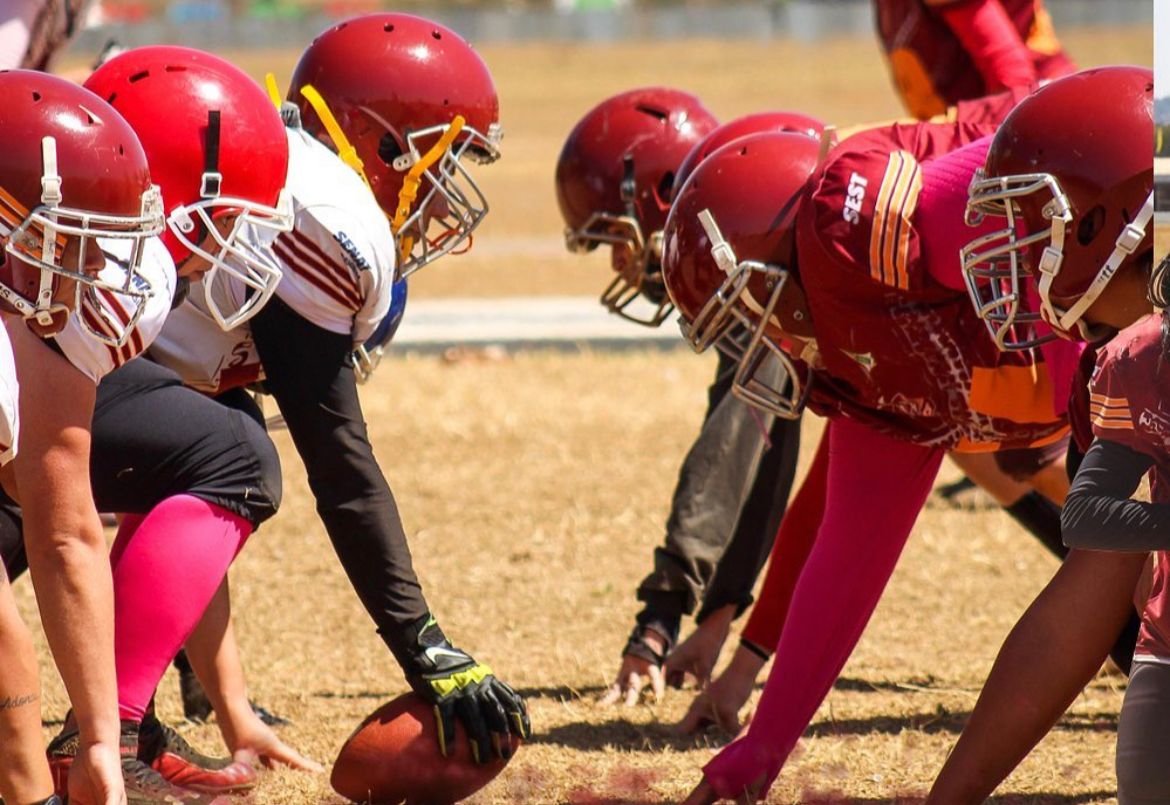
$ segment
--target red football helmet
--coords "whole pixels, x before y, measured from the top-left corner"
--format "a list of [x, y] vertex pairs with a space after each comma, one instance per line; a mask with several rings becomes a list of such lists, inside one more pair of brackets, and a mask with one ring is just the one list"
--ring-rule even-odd
[[[146, 240], [163, 230], [163, 212], [157, 188], [152, 185], [146, 157], [133, 129], [99, 97], [68, 81], [36, 71], [0, 71], [0, 218], [0, 233], [5, 255], [0, 271], [0, 299], [22, 316], [35, 322], [41, 336], [61, 331], [71, 311], [79, 311], [78, 322], [91, 337], [116, 348], [124, 343], [140, 317], [151, 289], [137, 273]], [[75, 280], [76, 290], [73, 302], [61, 301], [61, 278]]]
[[[821, 151], [819, 141], [802, 133], [763, 133], [740, 138], [722, 147], [703, 160], [680, 190], [664, 229], [663, 273], [666, 286], [683, 319], [683, 334], [698, 352], [721, 340], [738, 324], [749, 334], [732, 389], [751, 404], [785, 418], [798, 418], [808, 391], [807, 371], [799, 369], [789, 354], [798, 342], [811, 341], [812, 331], [797, 274], [795, 246], [795, 222], [798, 208], [817, 169]], [[774, 356], [785, 370], [788, 381], [771, 388], [756, 377], [768, 355]]]
[[[88, 78], [85, 86], [107, 100], [134, 128], [148, 157], [152, 175], [161, 188], [169, 230], [162, 237], [177, 265], [195, 254], [211, 264], [201, 281], [207, 310], [227, 331], [256, 314], [272, 295], [281, 276], [279, 265], [265, 251], [267, 241], [292, 227], [292, 203], [284, 188], [288, 169], [288, 144], [282, 120], [264, 90], [242, 71], [217, 56], [187, 47], [153, 46], [128, 50], [105, 63]], [[216, 245], [210, 251], [199, 245], [210, 233]]]
[[[1150, 68], [1107, 67], [1088, 70], [1054, 81], [1024, 99], [1005, 120], [995, 136], [984, 167], [971, 184], [967, 215], [971, 224], [989, 215], [1005, 219], [1005, 228], [970, 242], [962, 251], [963, 269], [972, 301], [1002, 349], [1028, 349], [1055, 336], [1036, 329], [1041, 319], [1059, 334], [1093, 340], [1101, 337], [1081, 318], [1115, 273], [1144, 260], [1152, 249], [1153, 184], [1151, 146], [1153, 139], [1153, 77]], [[1038, 295], [1039, 314], [1028, 302], [1026, 291]], [[1027, 276], [1036, 279], [1033, 289], [1026, 286]]]
[[[717, 121], [694, 95], [672, 89], [656, 87], [627, 91], [603, 101], [587, 113], [570, 132], [558, 160], [556, 172], [557, 199], [566, 225], [566, 244], [572, 252], [585, 252], [604, 244], [612, 245], [611, 262], [616, 275], [602, 294], [601, 302], [607, 309], [637, 323], [657, 327], [673, 311], [661, 281], [661, 231], [670, 207], [670, 193], [678, 167], [692, 147], [717, 126]], [[644, 318], [628, 307], [641, 294], [656, 307]]]
[[826, 127], [823, 121], [797, 112], [775, 111], [746, 115], [723, 124], [705, 136], [687, 155], [676, 172], [672, 195], [678, 192], [697, 166], [711, 154], [723, 146], [739, 138], [754, 134], [770, 132], [781, 132], [805, 134], [819, 141]]
[[334, 120], [323, 120], [312, 100], [314, 88], [355, 153], [362, 172], [400, 241], [400, 274], [404, 277], [466, 243], [489, 210], [486, 198], [468, 170], [467, 162], [490, 163], [499, 157], [500, 125], [497, 93], [491, 74], [480, 56], [456, 32], [421, 17], [396, 13], [373, 13], [344, 21], [326, 30], [308, 45], [294, 72], [287, 99], [299, 107], [304, 128], [341, 154], [347, 144], [335, 142], [328, 129]]

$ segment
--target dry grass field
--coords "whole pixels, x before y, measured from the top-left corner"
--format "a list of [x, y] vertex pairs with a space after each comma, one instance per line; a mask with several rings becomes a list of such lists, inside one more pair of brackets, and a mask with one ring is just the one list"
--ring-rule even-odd
[[[726, 736], [680, 739], [671, 731], [693, 694], [671, 691], [663, 703], [604, 710], [592, 702], [612, 676], [636, 606], [632, 594], [662, 533], [675, 473], [700, 421], [713, 360], [680, 350], [574, 354], [524, 353], [501, 360], [463, 361], [407, 356], [387, 360], [363, 394], [373, 440], [399, 501], [428, 598], [449, 634], [528, 695], [536, 736], [476, 802], [602, 804], [677, 802], [698, 779], [698, 770]], [[771, 802], [907, 802], [925, 791], [954, 742], [1006, 631], [1055, 569], [1055, 563], [1000, 512], [984, 507], [957, 509], [932, 503], [920, 520], [893, 581], [864, 638], [773, 791]], [[657, 81], [692, 88], [723, 118], [766, 107], [798, 107], [844, 124], [898, 115], [876, 47], [868, 38], [818, 44], [709, 42], [611, 46], [491, 46], [483, 51], [501, 86], [506, 158], [482, 172], [494, 209], [471, 254], [412, 279], [412, 296], [595, 293], [603, 282], [604, 258], [572, 258], [561, 253], [551, 174], [561, 139], [586, 107], [616, 90]], [[284, 507], [253, 539], [232, 570], [238, 629], [255, 699], [295, 721], [282, 735], [297, 747], [326, 764], [360, 718], [407, 687], [349, 588], [315, 514], [299, 462], [285, 433], [275, 436], [286, 466]], [[1078, 699], [1070, 713], [1002, 788], [997, 803], [1097, 803], [1113, 799], [1112, 749], [1123, 682], [1103, 674]], [[1151, 62], [1148, 30], [1061, 32], [1081, 63]], [[325, 779], [279, 770], [266, 775], [250, 801], [259, 805], [338, 803]], [[296, 54], [236, 54], [255, 75], [272, 68], [286, 78]], [[59, 682], [45, 659], [45, 718], [60, 719], [66, 705]], [[185, 735], [207, 751], [220, 747], [215, 726], [181, 725]], [[163, 717], [180, 720], [176, 684], [168, 675], [159, 698]], [[821, 422], [806, 422], [802, 460], [809, 460]], [[31, 589], [22, 581], [17, 592], [30, 619], [35, 620]]]

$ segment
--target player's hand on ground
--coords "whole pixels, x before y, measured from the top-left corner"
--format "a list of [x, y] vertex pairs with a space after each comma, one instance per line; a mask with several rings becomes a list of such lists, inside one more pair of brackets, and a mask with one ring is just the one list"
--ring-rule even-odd
[[421, 630], [418, 637], [420, 649], [406, 673], [414, 691], [434, 704], [440, 749], [445, 758], [453, 751], [456, 721], [461, 722], [466, 730], [473, 758], [478, 763], [486, 763], [495, 758], [509, 758], [511, 754], [511, 735], [526, 740], [532, 733], [524, 699], [505, 683], [496, 677], [489, 666], [478, 662], [448, 641], [432, 618]]
[[673, 687], [680, 688], [689, 683], [703, 689], [708, 683], [735, 616], [735, 605], [728, 605], [713, 612], [700, 623], [690, 636], [675, 648], [666, 659], [663, 669], [666, 683]]
[[746, 657], [740, 656], [745, 653], [741, 650], [720, 676], [696, 697], [688, 711], [676, 728], [683, 734], [695, 734], [713, 725], [726, 731], [737, 731], [741, 726], [739, 712], [750, 697], [757, 674], [763, 663], [752, 655]]
[[[704, 778], [692, 791], [681, 805], [711, 805], [718, 802], [723, 801]], [[759, 791], [763, 784], [749, 787], [733, 800], [737, 805], [753, 805], [760, 801]]]
[[116, 745], [90, 744], [81, 746], [69, 770], [68, 784], [69, 802], [79, 805], [126, 805], [126, 800], [119, 749]]
[[231, 744], [232, 756], [234, 761], [271, 768], [275, 766], [286, 766], [296, 770], [317, 773], [324, 773], [324, 766], [304, 756], [280, 739], [271, 728], [260, 719], [254, 712], [246, 723], [239, 726]]
[[621, 665], [616, 679], [599, 700], [600, 705], [609, 706], [623, 701], [627, 707], [637, 704], [643, 691], [649, 687], [656, 701], [661, 700], [665, 689], [665, 678], [662, 671], [662, 666], [669, 648], [669, 639], [654, 629], [639, 625], [634, 628], [623, 652]]

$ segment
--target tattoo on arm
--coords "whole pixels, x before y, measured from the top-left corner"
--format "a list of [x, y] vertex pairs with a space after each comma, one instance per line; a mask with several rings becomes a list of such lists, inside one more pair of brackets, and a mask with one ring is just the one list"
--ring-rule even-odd
[[38, 694], [28, 694], [30, 695], [16, 696], [0, 697], [0, 711], [15, 709], [33, 703], [39, 699]]

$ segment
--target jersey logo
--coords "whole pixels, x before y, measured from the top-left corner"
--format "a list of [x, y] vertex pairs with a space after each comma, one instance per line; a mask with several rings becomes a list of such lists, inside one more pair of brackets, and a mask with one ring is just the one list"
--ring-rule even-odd
[[334, 238], [341, 247], [343, 251], [346, 261], [350, 268], [356, 271], [370, 271], [371, 269], [368, 262], [355, 245], [345, 233], [340, 231], [334, 234]]
[[841, 352], [854, 361], [861, 367], [867, 375], [876, 367], [876, 361], [871, 353], [857, 353], [842, 349]]
[[860, 215], [868, 184], [868, 180], [855, 171], [851, 176], [846, 192], [842, 214], [844, 220], [851, 225], [856, 225], [860, 223]]

